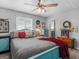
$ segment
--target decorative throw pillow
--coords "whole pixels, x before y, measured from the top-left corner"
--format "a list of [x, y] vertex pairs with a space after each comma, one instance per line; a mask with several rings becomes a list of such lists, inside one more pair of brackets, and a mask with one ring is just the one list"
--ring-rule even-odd
[[27, 35], [24, 37], [29, 38], [28, 34], [30, 34], [27, 32], [25, 32]]
[[27, 33], [26, 38], [28, 38], [33, 37], [32, 32], [25, 32]]
[[15, 33], [11, 32], [9, 34], [12, 39], [14, 35], [14, 34]]
[[28, 32], [28, 36], [31, 37], [33, 37], [32, 32]]
[[13, 32], [13, 38], [18, 38], [18, 32]]
[[18, 32], [19, 39], [20, 38], [25, 38], [26, 34], [25, 32]]

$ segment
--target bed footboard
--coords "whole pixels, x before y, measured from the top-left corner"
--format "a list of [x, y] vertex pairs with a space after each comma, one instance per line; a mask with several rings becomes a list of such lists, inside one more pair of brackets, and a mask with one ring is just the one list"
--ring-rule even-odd
[[27, 59], [60, 59], [59, 56], [59, 48], [60, 47], [56, 46], [43, 52], [36, 55], [29, 58]]

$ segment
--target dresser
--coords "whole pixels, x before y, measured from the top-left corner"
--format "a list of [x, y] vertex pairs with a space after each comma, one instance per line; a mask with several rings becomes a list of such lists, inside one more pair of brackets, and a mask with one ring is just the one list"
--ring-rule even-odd
[[5, 53], [10, 51], [10, 36], [1, 36], [0, 39], [0, 54]]

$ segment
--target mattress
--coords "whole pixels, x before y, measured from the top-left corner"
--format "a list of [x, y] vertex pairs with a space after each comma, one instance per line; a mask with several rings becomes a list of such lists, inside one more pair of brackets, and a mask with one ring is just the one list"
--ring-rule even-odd
[[23, 39], [15, 38], [17, 39], [12, 39], [11, 44], [11, 49], [12, 59], [26, 59], [32, 56], [44, 51], [53, 47], [57, 45], [56, 44], [52, 42], [43, 40], [38, 40], [37, 38]]

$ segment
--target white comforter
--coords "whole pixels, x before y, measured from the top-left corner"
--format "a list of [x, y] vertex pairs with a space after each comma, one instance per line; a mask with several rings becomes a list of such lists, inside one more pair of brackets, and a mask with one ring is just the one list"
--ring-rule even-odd
[[16, 38], [17, 39], [12, 39], [11, 43], [11, 47], [12, 59], [27, 59], [27, 58], [39, 53], [48, 49], [56, 45], [55, 43], [43, 40], [39, 40], [35, 38], [26, 39], [22, 39]]

